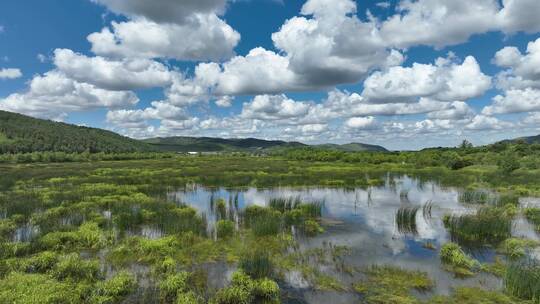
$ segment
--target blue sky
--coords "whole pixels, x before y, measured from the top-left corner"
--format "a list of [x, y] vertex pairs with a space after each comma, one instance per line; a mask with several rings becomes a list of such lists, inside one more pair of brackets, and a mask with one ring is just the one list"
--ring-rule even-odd
[[361, 142], [381, 144], [392, 149], [417, 149], [430, 146], [453, 146], [465, 138], [482, 145], [506, 138], [540, 133], [540, 17], [540, 2], [533, 0], [481, 0], [473, 2], [464, 0], [366, 1], [338, 0], [282, 1], [270, 0], [208, 0], [155, 0], [152, 5], [142, 0], [7, 0], [0, 3], [0, 109], [38, 117], [109, 129], [136, 138], [182, 135], [193, 136], [250, 137], [303, 141], [309, 143], [334, 142]]

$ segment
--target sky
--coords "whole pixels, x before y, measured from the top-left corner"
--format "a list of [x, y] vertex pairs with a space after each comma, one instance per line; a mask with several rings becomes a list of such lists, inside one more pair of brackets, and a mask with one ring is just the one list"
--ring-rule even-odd
[[252, 137], [311, 143], [340, 143], [359, 142], [382, 145], [389, 149], [412, 150], [436, 146], [455, 146], [465, 139], [476, 145], [488, 144], [503, 139], [540, 134], [540, 0], [306, 0], [5, 0], [0, 2], [0, 109], [41, 118], [107, 129], [135, 138], [175, 136], [204, 136], [234, 138]]

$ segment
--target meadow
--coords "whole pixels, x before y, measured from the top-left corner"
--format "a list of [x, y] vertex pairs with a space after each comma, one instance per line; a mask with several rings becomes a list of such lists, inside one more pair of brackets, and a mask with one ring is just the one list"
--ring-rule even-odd
[[[108, 156], [85, 155], [65, 157], [59, 162], [44, 161], [43, 155], [5, 156], [0, 171], [0, 303], [323, 303], [333, 297], [340, 303], [540, 303], [540, 268], [538, 261], [539, 205], [523, 203], [524, 199], [540, 196], [540, 170], [527, 166], [528, 156], [523, 156], [510, 168], [485, 150], [483, 159], [472, 152], [454, 155], [457, 159], [426, 163], [423, 157], [412, 157], [412, 153], [317, 153], [302, 150], [263, 156], [233, 154], [213, 156], [188, 156], [171, 154]], [[514, 233], [518, 218], [532, 227], [528, 237]], [[372, 260], [378, 249], [389, 259]], [[367, 240], [354, 242], [354, 236], [369, 235]], [[408, 247], [399, 250], [392, 247], [398, 241]], [[474, 162], [462, 168], [455, 161]], [[414, 254], [414, 262], [408, 261], [404, 253]], [[389, 245], [383, 244], [387, 225]], [[372, 213], [376, 224], [364, 219]]]

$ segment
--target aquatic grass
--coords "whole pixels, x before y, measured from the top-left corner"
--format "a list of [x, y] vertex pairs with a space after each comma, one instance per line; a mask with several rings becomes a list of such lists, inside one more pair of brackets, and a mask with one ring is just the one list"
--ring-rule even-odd
[[481, 246], [487, 244], [497, 244], [511, 236], [512, 224], [512, 213], [509, 214], [508, 210], [500, 208], [488, 207], [481, 207], [473, 214], [451, 215], [447, 215], [442, 219], [450, 234], [453, 241], [470, 247]]
[[458, 244], [452, 243], [447, 243], [442, 246], [440, 250], [439, 256], [442, 263], [447, 266], [447, 270], [454, 273], [458, 276], [472, 276], [479, 266], [480, 266], [478, 262], [467, 255], [461, 248]]
[[540, 303], [540, 263], [534, 259], [525, 259], [520, 261], [512, 263], [508, 266], [504, 280], [504, 284], [506, 292], [511, 295], [524, 300], [528, 300], [534, 303]]
[[503, 293], [499, 291], [494, 291], [484, 290], [480, 288], [470, 287], [458, 287], [453, 290], [452, 294], [448, 296], [444, 296], [440, 295], [429, 299], [429, 304], [499, 304], [526, 304], [520, 300], [516, 300]]
[[0, 298], [3, 303], [50, 303], [77, 304], [83, 302], [83, 291], [74, 282], [64, 281], [60, 282], [44, 274], [30, 274], [15, 272], [11, 272], [4, 278], [0, 280]]
[[499, 195], [496, 205], [500, 207], [508, 205], [515, 206], [519, 206], [519, 203], [520, 195], [515, 192], [511, 192], [509, 191], [503, 193]]
[[92, 291], [90, 298], [90, 303], [119, 303], [136, 289], [137, 281], [133, 274], [126, 271], [121, 271], [105, 281], [101, 281], [96, 284]]
[[227, 208], [226, 203], [224, 199], [219, 199], [217, 200], [216, 209], [216, 213], [217, 217], [219, 220], [223, 220], [227, 219]]
[[234, 233], [235, 227], [235, 223], [229, 220], [219, 220], [216, 224], [216, 229], [217, 237], [221, 239], [226, 239], [232, 237]]
[[253, 303], [272, 304], [276, 304], [280, 303], [279, 296], [280, 298], [280, 290], [278, 284], [267, 278], [255, 280], [248, 275], [241, 271], [238, 271], [233, 274], [232, 281], [230, 286], [219, 290], [209, 302], [211, 304], [249, 304]]
[[297, 208], [302, 203], [301, 199], [298, 195], [297, 197], [293, 197], [285, 198], [282, 197], [278, 198], [271, 198], [268, 203], [268, 207], [279, 211], [283, 213], [287, 211], [290, 211]]
[[[40, 226], [40, 238], [25, 243], [12, 243], [9, 238], [0, 240], [0, 277], [9, 276], [1, 263], [7, 259], [22, 261], [35, 258], [24, 271], [49, 272], [56, 268], [55, 256], [59, 258], [71, 252], [83, 252], [85, 257], [105, 254], [101, 267], [112, 267], [115, 271], [125, 266], [147, 268], [151, 270], [150, 285], [181, 269], [204, 269], [207, 263], [223, 261], [234, 263], [240, 259], [242, 250], [264, 244], [270, 253], [272, 261], [284, 269], [279, 259], [294, 241], [288, 228], [291, 224], [302, 230], [302, 224], [312, 220], [318, 224], [316, 212], [306, 212], [301, 208], [279, 213], [278, 233], [259, 238], [251, 229], [242, 215], [238, 234], [225, 241], [208, 238], [204, 233], [205, 220], [183, 205], [169, 204], [165, 193], [172, 193], [193, 184], [208, 186], [232, 187], [249, 185], [255, 187], [319, 185], [321, 181], [353, 188], [357, 185], [365, 185], [367, 180], [384, 177], [387, 171], [406, 172], [423, 181], [436, 179], [442, 185], [466, 186], [481, 179], [483, 188], [493, 186], [501, 191], [514, 190], [518, 193], [533, 193], [540, 190], [538, 174], [525, 169], [516, 171], [511, 177], [502, 177], [492, 173], [491, 168], [480, 166], [450, 173], [446, 169], [432, 168], [414, 169], [414, 156], [405, 152], [393, 154], [387, 158], [400, 160], [394, 164], [387, 163], [386, 157], [376, 156], [379, 161], [376, 165], [338, 162], [332, 163], [306, 162], [270, 157], [227, 156], [192, 158], [177, 157], [166, 160], [100, 162], [13, 166], [2, 164], [0, 180], [0, 218], [5, 219], [5, 230], [8, 237], [12, 234], [13, 223], [17, 229], [28, 223]], [[112, 233], [123, 229], [138, 232], [149, 227], [163, 234], [162, 238], [154, 240], [128, 233], [125, 238], [111, 238]], [[197, 295], [212, 297], [212, 292], [201, 291], [176, 294], [176, 302], [183, 300], [193, 302]], [[100, 230], [99, 237], [94, 238], [93, 228], [85, 238], [80, 235], [79, 226], [92, 221]], [[128, 301], [135, 299], [148, 302], [159, 301], [158, 296], [141, 299], [146, 287], [130, 292]], [[98, 283], [86, 284], [84, 279], [76, 284], [69, 283], [70, 290], [95, 290]], [[339, 272], [345, 273], [347, 266], [338, 259], [332, 264], [333, 257], [327, 255], [328, 265]], [[42, 247], [41, 238], [50, 233], [60, 233], [52, 238], [51, 248]], [[261, 294], [277, 295], [275, 282], [265, 281], [270, 288], [262, 288]], [[24, 211], [26, 199], [18, 199], [26, 193], [35, 193], [35, 202], [29, 201], [28, 210]], [[41, 287], [29, 283], [25, 288], [28, 293], [43, 294]], [[59, 281], [53, 280], [48, 275], [39, 278], [54, 288]], [[229, 196], [227, 218], [232, 217], [231, 206], [238, 204]], [[320, 259], [312, 256], [304, 265], [319, 265]], [[332, 280], [322, 277], [320, 285], [333, 286]], [[254, 287], [248, 293], [250, 301], [259, 292]], [[91, 299], [87, 295], [72, 302], [81, 303]], [[123, 223], [118, 225], [113, 224], [125, 212]], [[92, 246], [100, 240], [105, 239], [104, 245]], [[163, 272], [154, 272], [158, 265], [163, 266]], [[47, 254], [37, 257], [42, 250], [51, 250]], [[67, 277], [63, 283], [80, 279]], [[30, 282], [21, 277], [19, 285]], [[348, 161], [357, 163], [353, 154]], [[19, 296], [18, 289], [9, 284]], [[16, 299], [24, 302], [24, 295]], [[282, 264], [292, 268], [295, 264]], [[23, 212], [13, 212], [20, 207]], [[113, 299], [119, 303], [124, 299]], [[115, 293], [102, 292], [111, 296]], [[512, 203], [498, 203], [506, 206]], [[422, 206], [423, 215], [427, 214]]]
[[253, 220], [250, 225], [252, 231], [255, 236], [266, 236], [275, 235], [281, 232], [282, 226], [282, 220], [280, 216], [276, 215], [270, 215], [272, 216], [261, 217]]
[[189, 285], [190, 273], [183, 271], [178, 273], [170, 275], [164, 278], [159, 284], [160, 298], [162, 302], [168, 303], [172, 303], [176, 298], [178, 294], [185, 293], [189, 291]]
[[410, 234], [414, 235], [418, 234], [417, 227], [416, 216], [421, 207], [417, 206], [403, 206], [397, 210], [395, 217], [395, 221], [399, 232], [403, 234]]
[[251, 229], [255, 236], [265, 236], [274, 235], [278, 234], [281, 230], [283, 225], [283, 220], [282, 216], [280, 212], [270, 208], [266, 208], [257, 206], [249, 206], [244, 210], [243, 215], [243, 220], [247, 228]]
[[300, 210], [305, 217], [312, 218], [318, 218], [322, 216], [323, 209], [325, 204], [323, 200], [319, 201], [319, 200], [307, 202], [303, 202], [299, 196], [295, 197], [283, 198], [273, 198], [269, 200], [268, 207], [275, 210], [285, 213], [297, 210]]
[[398, 267], [386, 265], [381, 266], [375, 265], [365, 270], [366, 280], [358, 283], [354, 284], [355, 291], [362, 294], [366, 303], [370, 304], [391, 303], [417, 303], [420, 301], [412, 295], [412, 291], [425, 292], [429, 291], [434, 287], [434, 283], [425, 272], [406, 270]]
[[94, 282], [102, 278], [102, 274], [100, 268], [99, 262], [96, 260], [87, 260], [82, 258], [77, 254], [73, 253], [62, 257], [50, 272], [53, 277], [59, 280], [72, 280], [79, 281]]
[[527, 250], [540, 246], [540, 242], [528, 239], [520, 238], [510, 238], [502, 242], [497, 251], [507, 256], [511, 259], [515, 260], [524, 257], [526, 254]]
[[198, 235], [202, 235], [206, 234], [207, 223], [205, 218], [197, 213], [197, 210], [191, 207], [180, 207], [172, 208], [172, 204], [168, 207], [159, 211], [150, 221], [158, 224], [157, 227], [162, 231], [168, 234], [178, 234], [187, 232], [191, 232]]
[[324, 229], [320, 226], [318, 222], [314, 220], [307, 220], [302, 224], [303, 232], [308, 236], [314, 236], [316, 235], [324, 232]]
[[59, 251], [66, 251], [68, 252], [86, 249], [96, 250], [105, 247], [108, 243], [107, 237], [104, 232], [100, 229], [96, 223], [88, 222], [79, 227], [79, 229], [74, 231], [58, 231], [49, 233], [41, 237], [37, 242], [41, 248], [48, 250]]
[[524, 210], [524, 214], [528, 221], [533, 224], [538, 232], [540, 232], [540, 208], [527, 208]]
[[490, 203], [492, 203], [497, 199], [489, 191], [481, 189], [482, 190], [465, 190], [459, 193], [458, 199], [461, 203], [472, 204], [478, 204], [482, 205]]
[[247, 274], [251, 277], [255, 279], [267, 278], [271, 278], [274, 273], [274, 267], [269, 254], [266, 250], [260, 249], [253, 249], [245, 252], [240, 258], [238, 266]]
[[313, 201], [311, 202], [303, 203], [296, 207], [301, 210], [302, 210], [303, 214], [311, 218], [320, 218], [322, 215], [323, 210], [325, 205], [325, 201]]

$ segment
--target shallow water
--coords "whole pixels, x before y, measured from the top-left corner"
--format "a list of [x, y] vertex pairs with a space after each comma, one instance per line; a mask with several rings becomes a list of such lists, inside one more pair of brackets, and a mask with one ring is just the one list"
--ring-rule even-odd
[[[444, 188], [433, 182], [422, 182], [405, 176], [397, 178], [388, 178], [384, 185], [375, 187], [350, 189], [306, 187], [302, 188], [280, 187], [268, 189], [247, 188], [243, 189], [208, 188], [200, 186], [192, 186], [168, 194], [169, 199], [195, 208], [206, 215], [211, 230], [217, 217], [211, 202], [223, 198], [231, 207], [229, 213], [237, 213], [250, 204], [264, 206], [273, 198], [283, 198], [298, 197], [303, 201], [324, 201], [323, 222], [326, 232], [314, 238], [299, 240], [302, 249], [321, 247], [328, 244], [349, 246], [352, 253], [345, 258], [347, 265], [359, 268], [375, 264], [390, 264], [409, 269], [426, 271], [436, 283], [435, 294], [448, 294], [454, 286], [481, 286], [488, 289], [501, 288], [501, 280], [489, 274], [481, 274], [469, 279], [457, 279], [451, 274], [442, 269], [438, 256], [438, 250], [442, 244], [450, 241], [450, 237], [443, 225], [442, 218], [445, 214], [474, 212], [474, 207], [459, 203], [459, 188]], [[283, 288], [290, 291], [291, 303], [348, 303], [359, 301], [356, 294], [344, 292], [339, 293], [315, 291], [298, 273], [287, 273]], [[416, 218], [416, 231], [405, 233], [401, 231], [396, 223], [396, 213], [401, 207], [420, 206]], [[514, 221], [513, 235], [537, 239], [538, 236], [532, 227], [521, 218]], [[330, 267], [326, 266], [320, 270], [339, 278], [346, 287], [359, 280], [359, 274], [346, 275]], [[482, 262], [494, 261], [495, 252], [490, 249], [472, 251], [468, 252]], [[425, 211], [421, 208], [430, 201], [432, 205], [431, 211]], [[428, 242], [436, 246], [435, 250], [424, 248]], [[221, 273], [231, 273], [222, 269]], [[233, 202], [237, 200], [237, 207]]]

